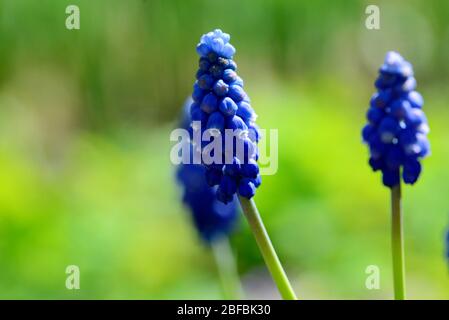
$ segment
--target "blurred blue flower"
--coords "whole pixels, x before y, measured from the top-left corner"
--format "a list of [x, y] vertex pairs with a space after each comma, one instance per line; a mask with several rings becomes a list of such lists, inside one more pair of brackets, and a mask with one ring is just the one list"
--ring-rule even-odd
[[[236, 73], [237, 66], [232, 59], [235, 52], [234, 48], [229, 42], [230, 36], [218, 29], [201, 36], [200, 42], [197, 46], [197, 51], [200, 56], [199, 69], [196, 74], [197, 80], [194, 85], [192, 96], [193, 101], [190, 108], [192, 121], [201, 121], [201, 136], [205, 130], [213, 130], [213, 139], [221, 139], [220, 143], [225, 142], [225, 129], [237, 130], [238, 135], [222, 148], [222, 154], [217, 157], [221, 162], [215, 161], [211, 164], [202, 163], [206, 166], [206, 180], [210, 186], [217, 186], [217, 199], [224, 203], [232, 202], [236, 193], [247, 198], [253, 197], [257, 187], [262, 183], [257, 163], [258, 155], [257, 143], [260, 138], [259, 129], [255, 123], [256, 115], [250, 104], [250, 100], [243, 88], [243, 81]], [[199, 130], [198, 126], [192, 126], [195, 130]], [[201, 151], [205, 152], [203, 146]]]
[[[190, 210], [194, 224], [201, 238], [207, 243], [215, 241], [221, 237], [229, 234], [235, 227], [238, 217], [237, 202], [236, 200], [229, 203], [225, 204], [217, 200], [216, 195], [216, 191], [217, 187], [210, 187], [206, 181], [206, 168], [202, 165], [189, 163], [191, 164], [180, 164], [177, 169], [177, 181], [182, 188], [183, 194], [182, 198], [183, 202]], [[189, 110], [191, 102], [190, 99], [184, 108], [184, 113], [180, 126], [189, 131], [190, 135], [192, 134], [190, 114]], [[190, 152], [189, 156], [192, 157], [193, 151], [193, 147], [189, 142]]]
[[446, 258], [449, 265], [449, 227], [448, 229], [445, 236], [445, 240]]
[[425, 115], [422, 110], [423, 100], [422, 96], [415, 90], [416, 86], [412, 65], [396, 52], [387, 52], [384, 63], [379, 70], [379, 76], [375, 82], [378, 92], [372, 96], [367, 114], [368, 123], [362, 130], [363, 141], [368, 144], [370, 152], [369, 163], [374, 171], [382, 171], [384, 185], [390, 187], [399, 184], [401, 179], [400, 174], [402, 168], [402, 180], [408, 184], [414, 184], [418, 179], [422, 169], [420, 160], [430, 153], [430, 146], [427, 136], [429, 128]]

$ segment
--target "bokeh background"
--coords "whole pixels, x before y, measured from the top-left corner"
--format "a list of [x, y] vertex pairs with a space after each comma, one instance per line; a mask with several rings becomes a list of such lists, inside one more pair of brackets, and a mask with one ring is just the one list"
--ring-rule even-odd
[[[218, 27], [231, 34], [237, 53], [235, 57], [263, 129], [279, 129], [279, 168], [276, 175], [263, 177], [263, 184], [255, 198], [273, 241], [299, 296], [306, 299], [392, 299], [389, 209], [389, 192], [367, 165], [368, 153], [359, 136], [377, 72], [387, 50], [397, 50], [413, 63], [431, 128], [432, 156], [424, 161], [424, 172], [417, 186], [404, 188], [405, 231], [408, 295], [410, 299], [449, 299], [448, 267], [444, 257], [444, 233], [449, 223], [449, 125], [449, 59], [449, 2], [445, 0], [399, 1], [300, 1], [296, 0], [228, 1], [196, 0], [62, 1], [0, 0], [0, 298], [125, 299], [214, 299], [222, 297], [212, 253], [200, 242], [181, 203], [169, 157], [169, 135], [192, 88], [198, 59], [194, 48], [202, 34]], [[244, 219], [230, 241], [238, 261], [238, 269], [248, 298], [279, 298]], [[65, 8], [72, 3], [81, 7], [81, 29], [70, 31], [65, 28]], [[381, 30], [365, 29], [366, 5], [380, 5]], [[81, 269], [81, 290], [67, 290], [65, 268], [73, 263]], [[372, 264], [380, 267], [380, 290], [365, 289], [365, 268]]]

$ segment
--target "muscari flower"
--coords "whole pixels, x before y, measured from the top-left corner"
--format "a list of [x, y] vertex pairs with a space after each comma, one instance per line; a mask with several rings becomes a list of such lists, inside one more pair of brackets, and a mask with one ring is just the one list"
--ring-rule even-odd
[[[259, 174], [257, 143], [260, 137], [259, 129], [255, 123], [256, 115], [250, 104], [250, 100], [243, 88], [243, 81], [236, 72], [237, 67], [232, 58], [235, 52], [234, 47], [229, 42], [231, 36], [217, 29], [202, 36], [200, 42], [197, 46], [197, 52], [200, 56], [198, 69], [192, 95], [193, 102], [190, 109], [193, 130], [201, 130], [201, 135], [208, 129], [212, 133], [213, 139], [220, 139], [224, 144], [225, 138], [225, 130], [229, 129], [238, 131], [238, 137], [232, 140], [232, 145], [225, 145], [219, 157], [220, 161], [207, 164], [202, 162], [206, 168], [205, 176], [209, 186], [218, 186], [216, 194], [220, 202], [227, 203], [233, 200], [236, 193], [248, 199], [253, 197], [257, 188], [261, 183], [261, 178]], [[197, 147], [202, 152], [206, 151], [203, 144]], [[236, 151], [238, 145], [242, 146], [243, 153]], [[201, 123], [201, 129], [195, 123]]]
[[446, 258], [449, 264], [449, 228], [446, 233], [445, 242], [446, 254]]
[[[193, 164], [192, 153], [192, 145], [189, 143], [190, 153], [185, 155], [180, 156], [185, 160], [178, 166], [176, 175], [178, 182], [182, 188], [183, 196], [182, 195], [183, 202], [190, 210], [194, 224], [200, 236], [207, 244], [217, 240], [221, 237], [225, 236], [232, 232], [235, 227], [238, 218], [237, 201], [235, 200], [229, 203], [225, 204], [217, 200], [216, 195], [216, 191], [217, 187], [211, 187], [207, 184], [205, 176], [206, 169], [203, 165], [197, 164]], [[181, 123], [181, 128], [188, 130], [191, 138], [192, 133], [189, 109], [191, 103], [189, 100], [184, 109], [184, 114]]]
[[364, 142], [368, 144], [370, 152], [369, 164], [374, 171], [381, 170], [383, 177], [383, 185], [393, 187], [400, 183], [400, 172], [402, 168], [402, 176], [404, 183], [413, 184], [417, 181], [422, 169], [420, 160], [430, 153], [430, 146], [427, 136], [429, 128], [425, 114], [422, 110], [423, 102], [422, 96], [415, 90], [416, 86], [412, 65], [396, 52], [387, 52], [384, 63], [379, 70], [379, 75], [374, 84], [379, 91], [372, 96], [367, 114], [368, 123], [363, 129], [362, 134]]

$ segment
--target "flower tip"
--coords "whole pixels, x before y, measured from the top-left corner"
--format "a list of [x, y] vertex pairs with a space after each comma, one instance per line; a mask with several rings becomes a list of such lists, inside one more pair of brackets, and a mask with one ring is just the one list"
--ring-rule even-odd
[[220, 29], [216, 29], [212, 31], [205, 34], [200, 38], [200, 42], [197, 46], [197, 53], [202, 57], [206, 57], [211, 51], [222, 57], [227, 59], [231, 59], [235, 53], [235, 48], [229, 43], [230, 39], [230, 35], [224, 32]]
[[398, 52], [394, 51], [388, 51], [385, 56], [385, 58], [384, 63], [387, 64], [392, 65], [396, 65], [401, 63], [405, 60], [404, 59]]
[[[413, 70], [412, 65], [401, 56], [398, 52], [394, 51], [390, 51], [386, 53], [383, 65], [381, 66], [380, 71], [385, 73], [392, 74], [398, 74], [405, 78], [413, 76]], [[408, 85], [413, 86], [412, 80]]]

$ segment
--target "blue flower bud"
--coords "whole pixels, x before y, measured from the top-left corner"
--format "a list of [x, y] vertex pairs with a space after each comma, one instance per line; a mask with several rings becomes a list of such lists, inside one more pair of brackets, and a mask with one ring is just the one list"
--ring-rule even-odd
[[245, 131], [243, 130], [248, 130], [248, 128], [244, 121], [238, 116], [234, 116], [232, 117], [227, 119], [227, 128], [229, 129], [236, 130], [240, 130]]
[[221, 77], [223, 73], [223, 68], [220, 66], [216, 64], [215, 64], [211, 66], [209, 70], [210, 75], [216, 79], [222, 78]]
[[198, 102], [200, 102], [203, 98], [205, 94], [205, 91], [200, 88], [198, 83], [197, 81], [194, 85], [193, 94], [192, 92], [192, 97], [193, 101]]
[[400, 180], [399, 170], [393, 169], [393, 170], [386, 168], [385, 168], [381, 171], [383, 172], [382, 181], [383, 179], [383, 184], [388, 187], [393, 187], [399, 184]]
[[376, 88], [380, 89], [381, 90], [385, 90], [390, 88], [394, 88], [397, 84], [403, 81], [404, 79], [397, 75], [389, 73], [381, 73], [375, 83]]
[[422, 158], [430, 154], [430, 145], [429, 140], [428, 140], [426, 135], [418, 132], [417, 137], [419, 148], [419, 150], [418, 157]]
[[226, 96], [226, 95], [228, 92], [229, 87], [224, 81], [220, 79], [215, 84], [213, 88], [214, 92], [217, 96]]
[[211, 46], [212, 50], [218, 53], [219, 51], [220, 53], [224, 46], [224, 42], [223, 39], [219, 38], [213, 38], [211, 41]]
[[242, 101], [237, 104], [238, 108], [237, 113], [237, 115], [241, 118], [247, 123], [256, 121], [257, 116], [256, 114], [248, 102]]
[[407, 93], [406, 92], [405, 98], [410, 102], [412, 107], [415, 108], [422, 108], [422, 107], [424, 103], [423, 97], [416, 91], [412, 91]]
[[203, 99], [201, 105], [201, 109], [205, 112], [209, 114], [210, 114], [216, 111], [218, 107], [218, 100], [216, 96], [212, 93], [208, 93]]
[[256, 187], [251, 179], [247, 178], [243, 178], [240, 182], [238, 187], [238, 191], [240, 195], [246, 198], [251, 198], [255, 195]]
[[226, 43], [222, 49], [223, 55], [223, 56], [231, 59], [235, 52], [235, 49], [231, 44], [227, 43], [227, 45]]
[[396, 91], [401, 92], [407, 93], [415, 89], [417, 85], [416, 80], [415, 78], [408, 78], [404, 83], [398, 84], [395, 88]]
[[410, 102], [408, 100], [402, 99], [396, 99], [392, 104], [390, 113], [397, 119], [403, 119], [407, 117], [408, 117], [410, 111], [411, 112], [412, 107]]
[[207, 60], [208, 58], [209, 62], [213, 63], [217, 62], [217, 61], [219, 57], [217, 53], [213, 51], [210, 51], [207, 55]]
[[246, 94], [241, 86], [235, 85], [231, 85], [229, 88], [228, 96], [236, 102], [236, 103], [241, 101], [245, 98]]
[[384, 167], [384, 163], [382, 159], [380, 158], [376, 158], [370, 157], [369, 159], [369, 163], [374, 172], [382, 169]]
[[[238, 76], [237, 77], [232, 83], [229, 84], [231, 85], [235, 85], [239, 86], [243, 88], [244, 84], [243, 79]], [[248, 98], [246, 95], [245, 99]]]
[[426, 116], [422, 110], [417, 108], [413, 108], [407, 115], [408, 116], [404, 119], [407, 125], [416, 129], [417, 128], [422, 124], [427, 122]]
[[209, 60], [206, 58], [200, 58], [199, 65], [199, 70], [200, 70], [204, 72], [208, 71], [208, 70], [210, 67], [211, 66]]
[[417, 160], [408, 160], [408, 161], [404, 163], [403, 171], [402, 175], [403, 175], [404, 182], [408, 184], [414, 184], [417, 180], [421, 172], [421, 165], [419, 161]]
[[202, 74], [198, 79], [198, 86], [203, 90], [207, 90], [211, 89], [214, 83], [214, 79], [211, 75], [207, 74]]
[[251, 180], [257, 189], [260, 186], [262, 181], [261, 178], [260, 174], [258, 174], [256, 178]]
[[204, 71], [200, 69], [199, 69], [196, 74], [196, 78], [197, 80], [201, 78], [201, 75], [202, 77], [205, 73], [205, 71]]
[[238, 75], [237, 74], [234, 70], [230, 69], [225, 69], [223, 73], [223, 80], [227, 83], [229, 84], [232, 83], [238, 79]]
[[205, 43], [201, 43], [199, 44], [198, 44], [196, 49], [198, 54], [202, 56], [207, 56], [207, 53], [208, 55], [210, 49], [209, 48]]
[[236, 61], [230, 60], [229, 67], [229, 69], [234, 70], [234, 71], [237, 70], [237, 64], [234, 62]]
[[363, 141], [371, 141], [374, 137], [376, 135], [376, 131], [377, 129], [374, 125], [370, 124], [366, 124], [362, 131], [362, 135]]
[[391, 51], [386, 54], [384, 63], [380, 69], [381, 73], [385, 73], [403, 77], [406, 78], [413, 76], [413, 69], [410, 63], [405, 60], [400, 54], [396, 52]]
[[384, 115], [384, 114], [383, 110], [377, 107], [372, 107], [368, 109], [367, 114], [366, 116], [368, 121], [373, 124], [377, 124], [378, 123], [383, 119]]
[[405, 154], [411, 158], [417, 158], [422, 157], [429, 154], [430, 152], [430, 146], [427, 137], [423, 134], [417, 133], [414, 138], [416, 140], [404, 146], [404, 150]]
[[378, 92], [373, 95], [370, 101], [370, 106], [375, 107], [382, 109], [386, 107], [391, 100], [392, 98], [392, 90], [382, 90]]
[[235, 103], [231, 98], [227, 97], [220, 102], [219, 109], [222, 113], [223, 115], [231, 117], [235, 115], [238, 109], [237, 105]]
[[219, 66], [225, 71], [230, 67], [231, 63], [232, 60], [221, 57], [218, 57], [216, 64]]

